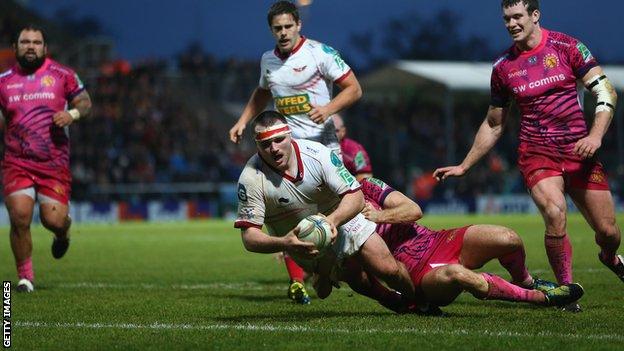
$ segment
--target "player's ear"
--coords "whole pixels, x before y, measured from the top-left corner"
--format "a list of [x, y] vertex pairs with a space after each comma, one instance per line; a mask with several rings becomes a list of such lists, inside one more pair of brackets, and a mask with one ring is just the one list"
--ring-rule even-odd
[[541, 17], [541, 12], [537, 9], [533, 11], [532, 16], [533, 23], [536, 24], [538, 23]]

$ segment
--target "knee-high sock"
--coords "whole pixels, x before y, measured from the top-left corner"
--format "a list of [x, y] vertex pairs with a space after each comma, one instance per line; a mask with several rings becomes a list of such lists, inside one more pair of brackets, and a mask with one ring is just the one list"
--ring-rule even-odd
[[545, 246], [547, 255], [552, 269], [559, 284], [568, 284], [572, 283], [572, 247], [567, 234], [561, 237], [553, 236], [546, 234], [545, 239]]
[[531, 276], [528, 271], [525, 263], [526, 261], [526, 256], [525, 251], [522, 246], [521, 248], [511, 253], [499, 258], [500, 263], [510, 274], [514, 283], [521, 284], [530, 284]]
[[27, 279], [32, 282], [34, 281], [34, 274], [31, 257], [28, 258], [20, 262], [16, 262], [17, 270], [17, 271], [19, 279]]
[[492, 300], [500, 300], [520, 302], [542, 303], [546, 298], [541, 291], [525, 289], [513, 284], [498, 276], [488, 273], [482, 273], [482, 275], [488, 283], [489, 289], [485, 299]]
[[294, 281], [303, 282], [305, 273], [303, 269], [289, 256], [285, 254], [284, 258], [285, 264], [291, 281]]
[[382, 284], [373, 276], [369, 274], [368, 279], [370, 283], [369, 290], [364, 292], [364, 296], [365, 295], [378, 301], [380, 305], [381, 305], [393, 311], [398, 313], [402, 313], [406, 312], [410, 304], [403, 298], [401, 294], [393, 290], [389, 289]]

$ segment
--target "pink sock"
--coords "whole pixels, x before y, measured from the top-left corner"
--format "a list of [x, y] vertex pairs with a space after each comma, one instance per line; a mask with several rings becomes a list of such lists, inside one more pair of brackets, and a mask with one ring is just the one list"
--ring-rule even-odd
[[536, 290], [531, 290], [525, 289], [508, 282], [504, 279], [495, 275], [487, 273], [480, 274], [485, 278], [488, 283], [489, 287], [488, 293], [485, 299], [496, 300], [515, 301], [539, 303], [544, 301], [544, 294]]
[[285, 255], [284, 259], [289, 276], [291, 280], [292, 281], [304, 282], [304, 276], [305, 272], [304, 271], [290, 256], [286, 255]]
[[521, 249], [515, 251], [500, 258], [499, 259], [500, 264], [509, 272], [511, 276], [514, 283], [524, 284], [525, 283], [531, 283], [531, 277], [526, 267], [525, 262], [526, 257], [524, 248], [519, 248]]
[[27, 279], [32, 282], [34, 281], [34, 273], [32, 265], [32, 261], [30, 257], [18, 263], [17, 264], [18, 279]]
[[559, 284], [568, 284], [572, 283], [572, 248], [567, 234], [561, 237], [547, 235], [545, 237], [545, 247], [548, 258], [556, 278]]

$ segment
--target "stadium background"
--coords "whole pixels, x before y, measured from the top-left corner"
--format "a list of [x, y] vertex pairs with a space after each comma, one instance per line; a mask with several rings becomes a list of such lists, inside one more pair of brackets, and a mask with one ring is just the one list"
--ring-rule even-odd
[[[92, 96], [94, 107], [92, 116], [71, 127], [73, 187], [73, 217], [76, 221], [103, 222], [130, 220], [181, 220], [190, 218], [231, 217], [236, 206], [235, 181], [253, 147], [248, 141], [237, 147], [226, 140], [227, 131], [235, 121], [250, 93], [257, 84], [259, 60], [237, 57], [223, 58], [208, 51], [200, 41], [191, 41], [172, 57], [129, 58], [117, 53], [115, 37], [107, 32], [96, 17], [81, 17], [61, 11], [46, 17], [37, 12], [36, 2], [7, 0], [0, 3], [0, 68], [8, 68], [14, 61], [9, 39], [15, 29], [26, 22], [40, 22], [49, 30], [51, 56], [77, 69]], [[415, 78], [393, 88], [374, 89], [376, 81], [397, 81], [388, 70], [397, 59], [478, 62], [490, 62], [502, 48], [491, 45], [485, 37], [458, 35], [461, 29], [458, 14], [450, 10], [442, 10], [429, 19], [422, 17], [409, 23], [407, 15], [388, 20], [384, 25], [407, 38], [402, 45], [393, 45], [391, 36], [377, 35], [381, 45], [388, 49], [385, 55], [373, 54], [370, 32], [352, 32], [348, 46], [338, 48], [357, 73], [364, 88], [364, 98], [344, 113], [350, 137], [360, 141], [369, 151], [376, 175], [421, 203], [427, 213], [466, 213], [535, 212], [515, 165], [518, 123], [517, 112], [513, 111], [507, 130], [495, 149], [464, 178], [436, 185], [430, 176], [433, 169], [463, 159], [489, 104], [487, 91], [462, 90], [453, 94], [453, 106], [448, 111], [446, 89], [437, 83]], [[622, 106], [617, 112], [620, 122], [614, 122], [602, 145], [601, 157], [609, 172], [612, 189], [621, 208], [624, 152], [620, 136]], [[611, 67], [623, 61], [608, 54], [600, 63]], [[6, 212], [1, 211], [0, 223], [8, 223]], [[585, 111], [593, 111], [591, 95]], [[309, 14], [304, 7], [304, 22]]]

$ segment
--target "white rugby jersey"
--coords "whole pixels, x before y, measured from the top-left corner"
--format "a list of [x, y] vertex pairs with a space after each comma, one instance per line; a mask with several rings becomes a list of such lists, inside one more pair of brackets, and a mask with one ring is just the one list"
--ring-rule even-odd
[[312, 122], [307, 114], [312, 109], [311, 105], [320, 106], [328, 104], [332, 97], [333, 84], [339, 82], [348, 77], [351, 70], [336, 50], [322, 43], [306, 38], [302, 36], [302, 40], [292, 51], [289, 55], [284, 55], [276, 48], [263, 54], [261, 61], [261, 73], [259, 83], [260, 88], [270, 90], [273, 96], [275, 109], [286, 116], [294, 138], [312, 140], [319, 142], [325, 145], [338, 144], [333, 123], [330, 117], [321, 125]]
[[238, 215], [235, 224], [235, 228], [244, 228], [253, 227], [262, 228], [263, 224], [267, 226], [269, 234], [273, 236], [283, 236], [291, 230], [304, 218], [309, 215], [318, 213], [329, 214], [339, 204], [341, 195], [359, 190], [360, 185], [344, 166], [336, 154], [326, 147], [319, 143], [307, 140], [293, 140], [293, 157], [297, 158], [298, 172], [297, 177], [292, 177], [273, 168], [264, 162], [258, 154], [250, 158], [240, 176], [238, 186]]

